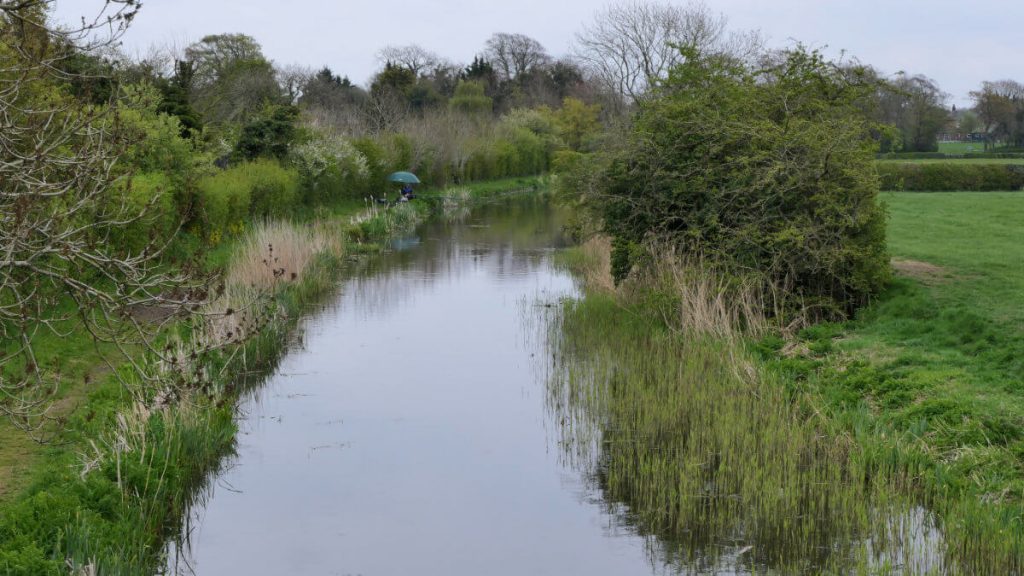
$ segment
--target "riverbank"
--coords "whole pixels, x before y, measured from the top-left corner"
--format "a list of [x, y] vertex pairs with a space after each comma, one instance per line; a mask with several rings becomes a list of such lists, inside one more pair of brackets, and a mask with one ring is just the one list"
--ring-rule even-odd
[[[424, 201], [396, 208], [409, 214], [397, 223], [393, 211], [355, 203], [319, 209], [293, 229], [303, 238], [312, 227], [323, 241], [303, 257], [306, 263], [301, 270], [282, 254], [286, 246], [278, 245], [252, 270], [267, 280], [268, 291], [240, 296], [245, 306], [231, 307], [231, 288], [211, 313], [212, 324], [177, 322], [161, 333], [161, 343], [176, 347], [180, 363], [170, 367], [154, 362], [148, 368], [160, 384], [139, 382], [130, 370], [104, 371], [103, 349], [93, 351], [83, 334], [50, 343], [47, 352], [70, 360], [58, 401], [63, 403], [61, 428], [52, 430], [47, 445], [34, 444], [20, 431], [6, 427], [0, 433], [4, 448], [1, 465], [13, 482], [6, 485], [0, 517], [0, 574], [37, 575], [91, 569], [103, 574], [136, 574], [156, 571], [165, 542], [177, 533], [198, 489], [235, 445], [234, 406], [240, 394], [259, 381], [258, 375], [272, 369], [304, 311], [332, 290], [348, 259], [356, 254], [381, 250], [381, 241], [428, 215], [430, 207], [471, 203], [510, 190], [539, 188], [544, 182], [531, 178], [472, 184], [451, 192], [425, 195]], [[211, 253], [207, 265], [233, 273], [233, 265], [246, 250], [244, 238]], [[251, 276], [239, 272], [241, 289]], [[260, 261], [260, 252], [249, 260]]]
[[817, 325], [785, 338], [777, 334], [732, 340], [680, 327], [670, 314], [678, 313], [677, 295], [647, 286], [624, 286], [612, 292], [593, 266], [601, 248], [569, 256], [570, 264], [595, 286], [584, 300], [567, 308], [559, 326], [566, 371], [552, 385], [564, 399], [568, 436], [583, 446], [597, 434], [603, 440], [591, 453], [605, 497], [629, 507], [631, 520], [641, 533], [654, 535], [667, 557], [684, 568], [697, 562], [748, 571], [776, 570], [842, 572], [852, 570], [957, 573], [1017, 573], [1024, 553], [1024, 427], [1022, 373], [1024, 255], [1017, 240], [1024, 223], [1024, 196], [1011, 193], [884, 194], [890, 208], [889, 243], [897, 278], [876, 301], [850, 322]]

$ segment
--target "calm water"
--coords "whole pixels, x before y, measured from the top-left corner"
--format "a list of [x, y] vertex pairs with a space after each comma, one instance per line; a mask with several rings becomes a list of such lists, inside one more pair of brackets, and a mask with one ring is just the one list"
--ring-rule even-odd
[[521, 201], [484, 208], [458, 224], [430, 224], [341, 286], [335, 303], [306, 323], [303, 346], [291, 352], [257, 395], [243, 403], [238, 455], [213, 485], [204, 507], [195, 513], [190, 541], [180, 549], [176, 570], [202, 576], [225, 575], [629, 575], [661, 572], [642, 539], [623, 526], [579, 473], [565, 466], [545, 409], [544, 344], [536, 321], [538, 307], [575, 294], [572, 278], [552, 265], [552, 255], [563, 243], [558, 214], [542, 202]]

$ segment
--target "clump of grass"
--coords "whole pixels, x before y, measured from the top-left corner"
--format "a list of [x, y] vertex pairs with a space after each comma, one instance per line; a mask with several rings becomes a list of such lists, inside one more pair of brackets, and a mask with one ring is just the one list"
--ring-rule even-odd
[[[630, 511], [630, 520], [641, 533], [659, 536], [666, 552], [681, 569], [726, 563], [748, 570], [843, 571], [869, 563], [925, 567], [937, 565], [942, 560], [900, 542], [932, 541], [926, 524], [898, 522], [915, 510], [912, 503], [880, 489], [851, 437], [831, 436], [810, 402], [794, 403], [786, 387], [756, 367], [738, 342], [689, 333], [684, 337], [664, 327], [652, 329], [649, 318], [610, 296], [591, 295], [586, 300], [568, 305], [559, 324], [561, 335], [555, 354], [563, 363], [550, 383], [549, 398], [574, 461], [586, 463], [612, 508], [623, 502]], [[729, 556], [745, 548], [743, 556]]]
[[731, 340], [741, 335], [758, 336], [767, 332], [771, 325], [767, 318], [772, 308], [764, 296], [775, 292], [757, 274], [741, 278], [725, 274], [701, 258], [686, 257], [671, 249], [654, 247], [650, 251], [650, 266], [633, 274], [623, 287], [627, 298], [641, 300], [652, 294], [662, 294], [667, 296], [662, 312], [666, 325], [683, 334], [709, 336], [724, 340]]
[[652, 246], [647, 248], [645, 267], [637, 269], [618, 287], [611, 274], [612, 243], [607, 236], [595, 235], [563, 257], [563, 261], [581, 280], [586, 291], [615, 295], [624, 302], [642, 306], [658, 314], [667, 326], [680, 333], [696, 334], [730, 340], [739, 335], [761, 336], [772, 327], [767, 317], [775, 315], [774, 306], [764, 296], [776, 293], [755, 275], [743, 279], [725, 275], [702, 259], [686, 257], [667, 247]]
[[298, 225], [285, 221], [263, 221], [253, 226], [241, 242], [226, 274], [225, 283], [228, 288], [245, 287], [267, 290], [276, 288], [282, 281], [297, 281], [318, 255], [325, 252], [340, 253], [341, 243], [337, 235], [328, 233], [321, 224]]
[[580, 280], [585, 291], [607, 294], [613, 293], [616, 288], [611, 272], [611, 241], [609, 237], [602, 235], [595, 235], [580, 245], [560, 252], [558, 256], [562, 265], [572, 271]]
[[352, 233], [357, 240], [379, 240], [410, 232], [426, 218], [426, 208], [414, 202], [403, 202], [388, 206], [382, 207], [372, 204], [367, 209], [350, 219]]
[[443, 190], [440, 196], [440, 203], [442, 216], [445, 220], [452, 221], [465, 218], [470, 213], [470, 203], [472, 199], [472, 193], [470, 189], [466, 187], [454, 187]]

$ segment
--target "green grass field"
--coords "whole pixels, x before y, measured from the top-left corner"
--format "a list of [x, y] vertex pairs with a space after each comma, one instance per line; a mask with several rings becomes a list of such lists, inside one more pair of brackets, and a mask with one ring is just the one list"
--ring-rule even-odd
[[937, 468], [936, 477], [943, 490], [974, 495], [986, 500], [1011, 502], [1019, 520], [1024, 499], [1024, 243], [1020, 242], [1024, 228], [1024, 193], [952, 193], [888, 193], [881, 196], [890, 209], [889, 242], [896, 272], [892, 286], [854, 320], [845, 324], [816, 326], [803, 333], [812, 357], [811, 378], [837, 419], [877, 428], [911, 446]]
[[979, 164], [1020, 165], [1024, 165], [1024, 158], [959, 158], [945, 159], [940, 158], [936, 159], [885, 159], [875, 160], [879, 163], [894, 164], [933, 164], [940, 163], [963, 164]]
[[984, 152], [985, 150], [984, 143], [980, 142], [939, 142], [938, 147], [938, 152], [949, 154], [962, 154]]

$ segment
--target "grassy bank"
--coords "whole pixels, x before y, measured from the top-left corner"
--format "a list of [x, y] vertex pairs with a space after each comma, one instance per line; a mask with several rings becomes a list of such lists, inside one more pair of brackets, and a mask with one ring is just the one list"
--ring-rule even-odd
[[880, 164], [946, 164], [969, 165], [1024, 165], [1024, 158], [975, 158], [966, 157], [953, 159], [945, 158], [918, 158], [912, 159], [886, 158], [875, 160]]
[[[565, 425], [570, 448], [593, 459], [595, 479], [612, 502], [628, 506], [625, 521], [654, 536], [670, 560], [682, 567], [717, 565], [804, 572], [863, 572], [1020, 573], [1024, 551], [1024, 369], [1023, 291], [1024, 269], [1018, 231], [1024, 226], [1024, 196], [1012, 193], [886, 194], [891, 213], [889, 237], [898, 277], [887, 291], [852, 322], [814, 326], [788, 338], [773, 336], [733, 341], [677, 319], [685, 286], [659, 283], [616, 289], [594, 290], [565, 311], [559, 351], [563, 369], [552, 385], [552, 397]], [[601, 277], [584, 263], [595, 260], [578, 254], [572, 260], [587, 278]]]
[[[378, 223], [395, 217], [392, 210], [376, 210], [367, 217], [365, 204], [354, 204], [318, 209], [311, 219], [295, 224], [257, 225], [210, 256], [209, 266], [224, 268], [225, 288], [206, 308], [206, 320], [178, 321], [159, 336], [169, 362], [148, 357], [147, 372], [154, 380], [145, 383], [124, 366], [107, 371], [99, 350], [90, 351], [87, 336], [77, 333], [46, 348], [55, 357], [73, 357], [76, 373], [92, 375], [62, 382], [58, 402], [67, 421], [51, 431], [49, 444], [36, 444], [6, 423], [0, 429], [6, 475], [18, 481], [7, 485], [0, 512], [0, 574], [32, 576], [73, 572], [133, 575], [154, 572], [166, 542], [180, 531], [181, 523], [204, 483], [235, 445], [235, 401], [247, 387], [260, 384], [257, 375], [272, 370], [304, 311], [332, 291], [355, 242], [370, 243], [402, 230]], [[533, 187], [537, 179], [517, 179], [469, 186], [455, 197], [463, 204], [507, 190]], [[400, 207], [422, 219], [431, 211], [427, 202]], [[366, 236], [360, 230], [365, 224], [382, 235]], [[146, 360], [140, 351], [134, 361]]]

